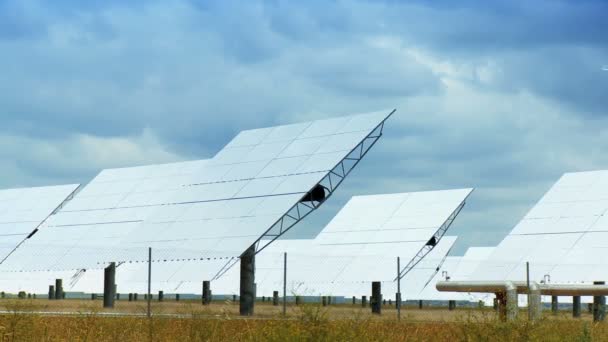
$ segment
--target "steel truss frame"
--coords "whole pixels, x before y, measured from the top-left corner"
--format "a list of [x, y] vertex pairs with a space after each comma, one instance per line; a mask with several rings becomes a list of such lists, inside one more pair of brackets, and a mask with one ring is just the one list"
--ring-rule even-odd
[[[438, 230], [429, 241], [435, 239], [435, 244], [427, 244], [421, 248], [415, 256], [410, 261], [400, 272], [399, 277], [401, 280], [406, 275], [441, 241], [441, 239], [445, 234], [467, 202], [463, 201], [448, 218], [439, 228]], [[395, 277], [395, 282], [397, 279]]]
[[[313, 187], [310, 191], [320, 186], [325, 190], [325, 198], [320, 201], [314, 201], [310, 192], [304, 195], [300, 201], [293, 206], [280, 218], [259, 238], [254, 242], [256, 254], [260, 252], [277, 239], [318, 208], [331, 197], [337, 188], [341, 185], [344, 180], [359, 163], [382, 136], [385, 122], [397, 111], [393, 109], [384, 120], [354, 148], [350, 151], [348, 155], [335, 165], [327, 175]], [[212, 280], [219, 278], [233, 266], [239, 259], [235, 259], [228, 262], [217, 274]]]

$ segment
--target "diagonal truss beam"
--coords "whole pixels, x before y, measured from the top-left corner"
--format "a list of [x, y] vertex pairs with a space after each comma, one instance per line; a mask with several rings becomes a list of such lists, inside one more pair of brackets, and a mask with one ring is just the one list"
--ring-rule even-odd
[[[425, 246], [423, 246], [404, 268], [400, 271], [399, 278], [402, 279], [439, 243], [441, 239], [445, 234], [467, 202], [463, 201], [448, 218], [442, 225]], [[395, 282], [397, 279], [395, 277]]]
[[330, 171], [324, 178], [315, 185], [312, 189], [322, 187], [325, 192], [325, 198], [320, 201], [311, 200], [307, 201], [311, 195], [307, 194], [284, 215], [276, 222], [254, 243], [256, 246], [256, 254], [260, 252], [311, 213], [332, 196], [336, 189], [341, 185], [344, 180], [359, 163], [382, 136], [385, 122], [396, 110], [393, 110], [383, 121], [354, 148], [335, 166]]

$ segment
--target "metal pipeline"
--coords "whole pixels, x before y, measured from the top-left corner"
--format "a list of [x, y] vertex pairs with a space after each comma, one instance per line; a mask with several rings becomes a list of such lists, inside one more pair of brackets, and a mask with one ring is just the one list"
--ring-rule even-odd
[[528, 312], [529, 320], [534, 321], [540, 319], [542, 310], [541, 295], [560, 296], [608, 296], [608, 285], [574, 284], [539, 284], [535, 282], [530, 282], [530, 288], [529, 292], [526, 282], [498, 281], [444, 281], [437, 283], [436, 287], [438, 291], [445, 292], [459, 292], [496, 293], [497, 297], [506, 299], [506, 308], [503, 312], [508, 320], [514, 319], [517, 309], [517, 294], [529, 294]]

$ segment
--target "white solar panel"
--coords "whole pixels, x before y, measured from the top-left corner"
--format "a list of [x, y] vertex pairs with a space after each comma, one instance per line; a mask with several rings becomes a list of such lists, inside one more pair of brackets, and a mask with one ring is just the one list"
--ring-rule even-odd
[[608, 264], [603, 257], [608, 250], [608, 171], [565, 173], [498, 246], [489, 258], [481, 264], [471, 277], [478, 280], [526, 280], [525, 262], [530, 262], [531, 279], [535, 281], [550, 281], [554, 283], [588, 282], [605, 279], [608, 275], [605, 270]]
[[62, 205], [67, 198], [75, 192], [79, 185], [75, 184], [70, 185], [24, 188], [0, 190], [0, 261], [4, 259], [25, 239], [35, 230], [56, 210]]
[[310, 193], [322, 186], [321, 192], [329, 196], [380, 137], [384, 122], [392, 113], [379, 112], [291, 125], [243, 131], [212, 159], [168, 164], [104, 170], [65, 207], [48, 222], [48, 226], [26, 241], [2, 266], [2, 270], [62, 270], [103, 267], [110, 262], [126, 262], [147, 261], [147, 247], [153, 247], [155, 261], [201, 259], [213, 257], [235, 258], [256, 242], [270, 242], [290, 228], [324, 201]]

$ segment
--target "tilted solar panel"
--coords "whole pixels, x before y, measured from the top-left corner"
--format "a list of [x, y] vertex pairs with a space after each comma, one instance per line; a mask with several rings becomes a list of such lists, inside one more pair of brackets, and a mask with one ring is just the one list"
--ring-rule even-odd
[[67, 185], [10, 189], [0, 190], [0, 261], [5, 259], [22, 242], [30, 235], [78, 189], [78, 184]]
[[385, 120], [395, 111], [371, 113], [241, 132], [212, 159], [168, 164], [104, 170], [92, 181], [64, 208], [50, 219], [47, 226], [25, 242], [14, 254], [2, 264], [1, 270], [62, 270], [105, 267], [110, 262], [147, 262], [147, 248], [152, 246], [155, 261], [215, 258], [236, 258], [254, 243], [260, 251], [324, 202], [381, 136]]
[[608, 171], [593, 171], [591, 172], [565, 173], [504, 239], [487, 259], [481, 263], [471, 276], [471, 280], [526, 280], [526, 262], [530, 263], [531, 281], [549, 281], [554, 283], [587, 282], [605, 279], [608, 275], [605, 270], [608, 264], [603, 257], [608, 250]]

